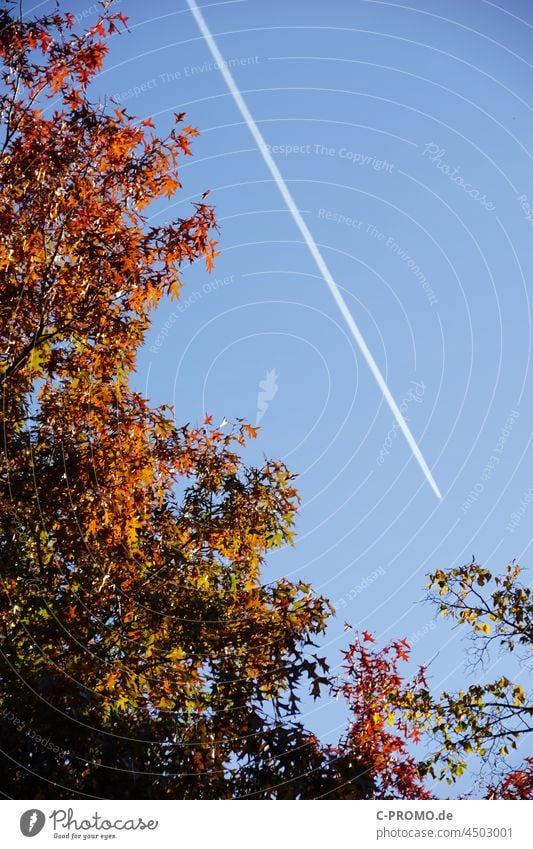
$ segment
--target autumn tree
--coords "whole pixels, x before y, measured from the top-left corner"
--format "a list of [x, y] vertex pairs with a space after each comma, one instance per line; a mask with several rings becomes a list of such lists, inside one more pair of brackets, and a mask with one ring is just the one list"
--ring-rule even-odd
[[267, 551], [291, 541], [297, 497], [292, 476], [282, 463], [268, 461], [260, 468], [245, 466], [239, 452], [256, 429], [240, 421], [225, 435], [213, 427], [209, 416], [202, 425], [178, 427], [169, 408], [154, 408], [130, 386], [138, 352], [160, 300], [179, 296], [183, 266], [203, 258], [210, 270], [215, 254], [213, 209], [202, 200], [183, 218], [158, 227], [148, 224], [148, 206], [180, 189], [179, 164], [196, 133], [178, 114], [168, 137], [156, 136], [150, 120], [139, 121], [111, 104], [91, 103], [88, 86], [103, 65], [108, 38], [126, 22], [107, 2], [97, 23], [80, 35], [72, 15], [53, 14], [26, 21], [6, 2], [0, 11], [2, 145], [0, 157], [0, 381], [2, 389], [2, 475], [0, 481], [1, 637], [0, 724], [2, 736], [1, 787], [6, 795], [22, 798], [91, 796], [201, 798], [295, 796], [305, 774], [316, 772], [323, 762], [318, 741], [294, 720], [302, 687], [308, 681], [316, 694], [327, 682], [325, 661], [314, 652], [314, 641], [323, 630], [329, 606], [307, 584], [284, 579], [265, 583], [261, 572]]
[[417, 724], [405, 719], [394, 707], [395, 702], [405, 698], [414, 689], [427, 685], [424, 666], [419, 670], [413, 681], [406, 682], [399, 668], [400, 664], [409, 660], [410, 648], [405, 639], [393, 641], [380, 649], [374, 648], [375, 637], [365, 630], [362, 635], [356, 634], [349, 648], [344, 654], [343, 675], [333, 691], [338, 695], [342, 695], [348, 704], [350, 720], [346, 735], [340, 740], [337, 748], [342, 757], [351, 756], [366, 764], [373, 796], [382, 799], [422, 799], [431, 797], [422, 780], [415, 757], [409, 747], [416, 747], [421, 737]]
[[[528, 755], [518, 767], [516, 757], [510, 757], [520, 744], [528, 745], [533, 709], [531, 694], [505, 677], [474, 684], [453, 693], [433, 691], [430, 670], [421, 665], [413, 676], [401, 669], [409, 669], [410, 647], [405, 639], [395, 639], [381, 648], [375, 647], [376, 639], [369, 631], [354, 634], [339, 677], [333, 685], [333, 693], [345, 698], [349, 710], [347, 729], [337, 745], [329, 748], [329, 754], [334, 751], [341, 762], [355, 758], [366, 765], [370, 797], [382, 799], [430, 799], [442, 780], [453, 786], [468, 768], [471, 780], [470, 789], [459, 789], [459, 798], [514, 799], [533, 799], [533, 758]], [[520, 568], [511, 563], [503, 575], [494, 575], [475, 563], [455, 569], [439, 570], [431, 576], [429, 597], [444, 615], [472, 626], [472, 662], [469, 666], [477, 680], [493, 644], [512, 652], [519, 646], [532, 650], [530, 589], [519, 581]], [[332, 798], [342, 798], [342, 777], [337, 774]]]
[[[494, 574], [474, 561], [470, 564], [447, 570], [438, 570], [430, 576], [428, 597], [442, 615], [463, 629], [467, 629], [470, 641], [471, 670], [476, 681], [456, 691], [433, 694], [425, 681], [418, 680], [406, 690], [392, 695], [392, 702], [403, 709], [404, 719], [417, 725], [432, 747], [432, 753], [420, 766], [421, 772], [452, 782], [464, 772], [476, 755], [488, 770], [518, 776], [509, 763], [508, 756], [517, 746], [530, 740], [533, 729], [533, 695], [525, 686], [503, 675], [487, 680], [485, 669], [495, 650], [506, 658], [517, 652], [527, 669], [533, 647], [533, 602], [530, 588], [520, 581], [521, 568], [514, 563], [507, 565], [503, 574]], [[531, 758], [522, 769], [522, 786], [531, 787]]]
[[500, 799], [515, 800], [529, 800], [533, 799], [533, 757], [527, 757], [520, 768], [511, 770], [501, 781], [497, 786], [489, 785], [486, 798], [493, 800]]

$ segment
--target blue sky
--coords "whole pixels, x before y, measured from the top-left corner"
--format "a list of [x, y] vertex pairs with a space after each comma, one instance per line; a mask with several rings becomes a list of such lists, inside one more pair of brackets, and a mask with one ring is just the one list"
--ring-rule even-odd
[[[115, 39], [94, 93], [113, 95], [132, 115], [152, 116], [160, 133], [170, 128], [173, 113], [181, 110], [201, 133], [181, 171], [183, 189], [172, 202], [153, 210], [155, 223], [186, 214], [190, 203], [208, 188], [219, 219], [221, 254], [210, 277], [200, 266], [184, 270], [183, 300], [161, 305], [139, 361], [136, 383], [154, 403], [174, 403], [178, 422], [199, 421], [207, 410], [217, 419], [241, 416], [261, 424], [260, 436], [246, 455], [253, 463], [265, 455], [284, 459], [298, 475], [302, 500], [296, 547], [271, 557], [265, 577], [305, 578], [338, 605], [339, 619], [330, 626], [324, 648], [334, 667], [346, 642], [343, 621], [376, 632], [380, 640], [407, 636], [417, 662], [430, 660], [434, 687], [459, 687], [466, 647], [460, 633], [435, 620], [433, 608], [421, 602], [428, 571], [476, 560], [496, 570], [515, 557], [531, 575], [533, 500], [530, 282], [533, 269], [533, 197], [531, 80], [533, 9], [525, 2], [414, 0], [410, 3], [338, 0], [325, 3], [237, 0], [202, 5], [204, 16], [288, 185], [445, 497], [439, 503], [417, 465], [328, 291], [184, 2], [157, 1], [150, 3], [117, 3], [130, 20], [131, 33]], [[341, 707], [326, 700], [307, 709], [307, 722], [325, 737], [334, 739], [343, 717]], [[94, 6], [73, 1], [69, 8], [88, 24], [94, 21]]]

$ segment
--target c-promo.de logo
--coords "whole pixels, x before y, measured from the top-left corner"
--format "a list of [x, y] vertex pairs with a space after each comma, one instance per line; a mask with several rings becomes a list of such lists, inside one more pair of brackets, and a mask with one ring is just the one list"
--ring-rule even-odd
[[22, 814], [20, 821], [20, 828], [23, 835], [27, 837], [32, 837], [37, 835], [41, 831], [45, 824], [46, 818], [44, 813], [37, 809], [30, 809]]

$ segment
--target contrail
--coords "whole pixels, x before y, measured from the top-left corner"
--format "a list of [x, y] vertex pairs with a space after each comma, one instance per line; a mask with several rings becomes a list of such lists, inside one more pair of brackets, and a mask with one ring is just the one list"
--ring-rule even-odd
[[248, 108], [195, 0], [187, 0], [187, 4], [239, 110], [247, 125], [272, 176], [325, 281], [345, 321], [399, 426], [412, 452], [432, 489], [438, 498], [443, 499], [440, 491], [425, 460], [372, 355], [311, 233], [299, 211], [287, 186]]

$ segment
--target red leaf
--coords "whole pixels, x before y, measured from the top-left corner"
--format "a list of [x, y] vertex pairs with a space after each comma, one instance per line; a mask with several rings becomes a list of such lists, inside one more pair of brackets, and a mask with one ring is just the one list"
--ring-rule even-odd
[[243, 429], [247, 434], [250, 438], [256, 438], [260, 428], [251, 426], [252, 425], [245, 424], [244, 426], [243, 424]]

